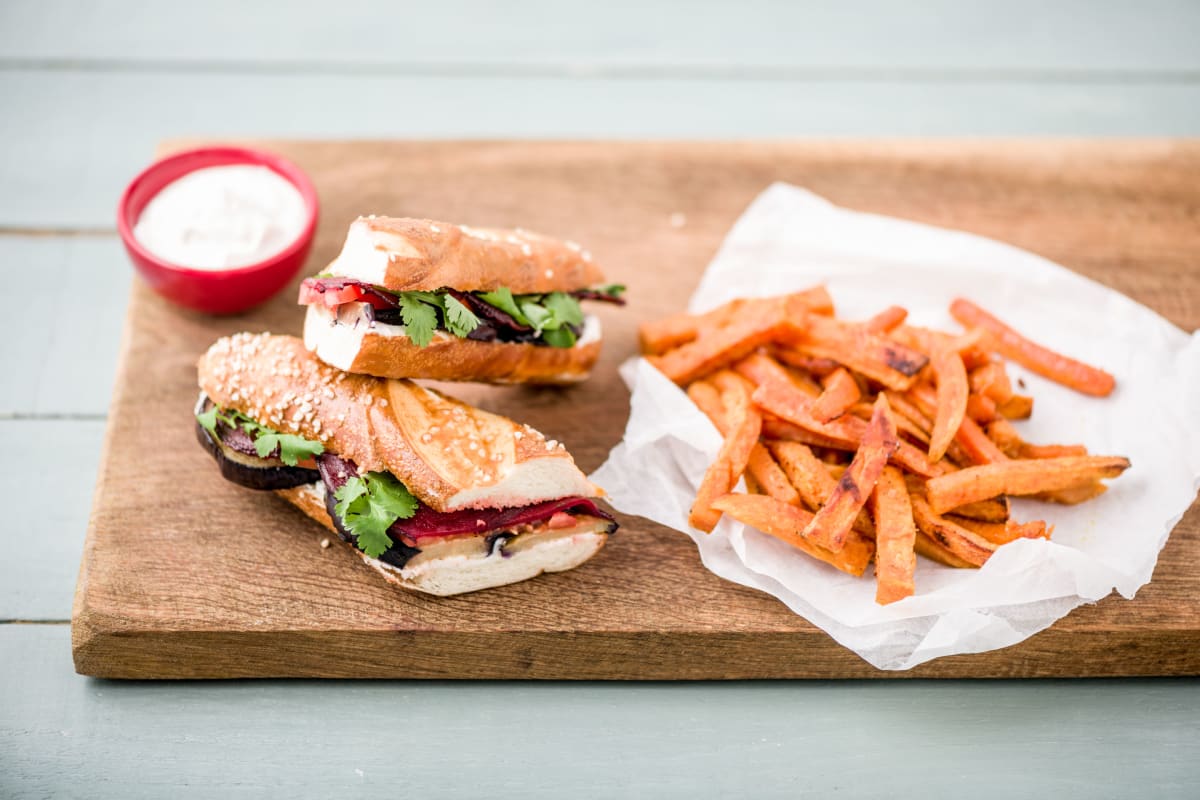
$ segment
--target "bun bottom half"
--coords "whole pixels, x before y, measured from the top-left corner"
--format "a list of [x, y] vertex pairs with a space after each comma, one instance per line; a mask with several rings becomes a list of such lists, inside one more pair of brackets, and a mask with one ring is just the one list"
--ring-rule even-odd
[[351, 309], [334, 313], [331, 309], [311, 304], [305, 313], [304, 346], [327, 364], [344, 371], [386, 378], [410, 378], [449, 381], [567, 385], [585, 380], [599, 357], [602, 343], [599, 320], [593, 316], [586, 317], [583, 335], [574, 347], [565, 348], [519, 343], [463, 339], [439, 331], [425, 347], [419, 347], [403, 333], [404, 327], [380, 324], [371, 327]]
[[[355, 547], [350, 548], [388, 582], [404, 589], [439, 596], [450, 596], [523, 581], [548, 572], [560, 572], [575, 568], [595, 555], [606, 543], [612, 523], [596, 517], [580, 516], [575, 527], [553, 529], [541, 525], [489, 548], [485, 534], [452, 537], [424, 548], [401, 568], [370, 557]], [[295, 488], [278, 490], [274, 492], [336, 534], [336, 530], [326, 510], [323, 484], [307, 484]]]

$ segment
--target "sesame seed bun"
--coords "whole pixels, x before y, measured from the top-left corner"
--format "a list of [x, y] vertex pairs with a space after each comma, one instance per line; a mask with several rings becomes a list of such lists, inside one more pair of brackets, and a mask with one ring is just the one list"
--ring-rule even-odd
[[321, 362], [296, 337], [242, 333], [216, 341], [198, 362], [199, 387], [220, 407], [239, 411], [270, 428], [321, 442], [326, 450], [353, 461], [361, 471], [391, 472], [422, 502], [439, 512], [471, 508], [508, 508], [571, 496], [596, 497], [600, 491], [586, 479], [562, 444], [546, 438], [533, 428], [476, 408], [406, 380], [393, 380], [345, 373]]

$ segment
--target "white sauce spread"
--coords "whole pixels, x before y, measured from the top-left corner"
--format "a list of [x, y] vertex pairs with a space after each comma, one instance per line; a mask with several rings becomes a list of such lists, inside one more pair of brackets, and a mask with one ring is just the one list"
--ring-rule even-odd
[[280, 253], [298, 238], [306, 225], [308, 216], [302, 195], [290, 182], [266, 167], [254, 165], [228, 165], [195, 170], [170, 183], [151, 199], [142, 212], [134, 228], [134, 235], [138, 242], [157, 257], [184, 267], [207, 270], [222, 270], [253, 265]]

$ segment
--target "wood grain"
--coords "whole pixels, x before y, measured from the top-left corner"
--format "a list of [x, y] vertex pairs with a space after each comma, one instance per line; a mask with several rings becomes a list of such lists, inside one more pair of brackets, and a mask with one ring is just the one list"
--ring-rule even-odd
[[[876, 671], [766, 595], [721, 581], [703, 569], [686, 536], [631, 517], [603, 553], [578, 570], [476, 595], [438, 600], [392, 590], [343, 548], [319, 549], [322, 532], [283, 503], [224, 483], [192, 439], [189, 412], [195, 391], [193, 362], [214, 337], [240, 329], [297, 332], [302, 318], [289, 292], [248, 316], [214, 319], [175, 310], [137, 283], [134, 289], [106, 446], [75, 604], [73, 646], [79, 672], [110, 677], [322, 676], [335, 677], [635, 678], [899, 677]], [[627, 143], [266, 143], [309, 170], [325, 207], [310, 272], [334, 255], [349, 220], [363, 212], [424, 215], [482, 225], [519, 225], [586, 242], [613, 279], [631, 284], [631, 303], [625, 310], [601, 309], [608, 336], [602, 362], [591, 382], [569, 391], [456, 386], [453, 392], [486, 408], [518, 418], [567, 443], [584, 469], [594, 469], [621, 435], [628, 406], [615, 366], [634, 351], [634, 321], [680, 309], [733, 218], [773, 179], [800, 183], [842, 205], [978, 232], [1037, 252], [1135, 297], [1190, 331], [1200, 322], [1200, 225], [1200, 143], [1160, 141], [1114, 143], [1057, 142]], [[1154, 581], [1132, 602], [1112, 598], [1075, 612], [1046, 631], [1004, 651], [945, 658], [902, 674], [906, 677], [1197, 674], [1200, 668], [1200, 510], [1194, 505], [1165, 547]], [[688, 218], [682, 229], [668, 223], [677, 211]]]

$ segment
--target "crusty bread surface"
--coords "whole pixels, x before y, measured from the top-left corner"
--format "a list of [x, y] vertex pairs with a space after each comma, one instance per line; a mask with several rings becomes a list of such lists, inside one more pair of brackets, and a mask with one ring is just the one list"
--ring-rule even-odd
[[346, 373], [320, 362], [296, 337], [242, 333], [220, 339], [199, 359], [199, 387], [220, 407], [239, 411], [272, 429], [321, 442], [326, 450], [353, 461], [361, 471], [390, 471], [427, 505], [442, 512], [466, 508], [506, 508], [571, 496], [597, 497], [598, 491], [581, 472], [564, 446], [530, 427], [478, 409], [406, 380], [391, 380]]
[[521, 229], [479, 228], [424, 219], [371, 216], [358, 218], [351, 224], [342, 251], [326, 270], [333, 275], [360, 279], [396, 292], [450, 288], [466, 291], [489, 291], [507, 286], [515, 295], [580, 290], [601, 284], [605, 278], [589, 252], [574, 242], [562, 241]]
[[[353, 545], [346, 545], [391, 584], [410, 590], [441, 596], [455, 595], [522, 581], [547, 572], [565, 571], [580, 565], [598, 552], [607, 541], [608, 521], [596, 517], [580, 516], [575, 527], [554, 529], [542, 525], [520, 534], [504, 544], [503, 552], [487, 546], [487, 537], [482, 534], [456, 537], [426, 548], [401, 568], [370, 557]], [[325, 507], [322, 484], [309, 484], [276, 492], [310, 517], [336, 533]]]
[[[386, 335], [371, 329], [358, 330], [336, 322], [333, 309], [311, 304], [306, 311], [304, 342], [322, 361], [345, 371], [389, 378], [410, 378], [497, 383], [570, 384], [585, 380], [599, 357], [602, 341], [599, 335], [567, 348], [466, 339], [440, 332], [423, 348], [406, 336]], [[598, 328], [599, 322], [593, 318], [590, 323]]]

